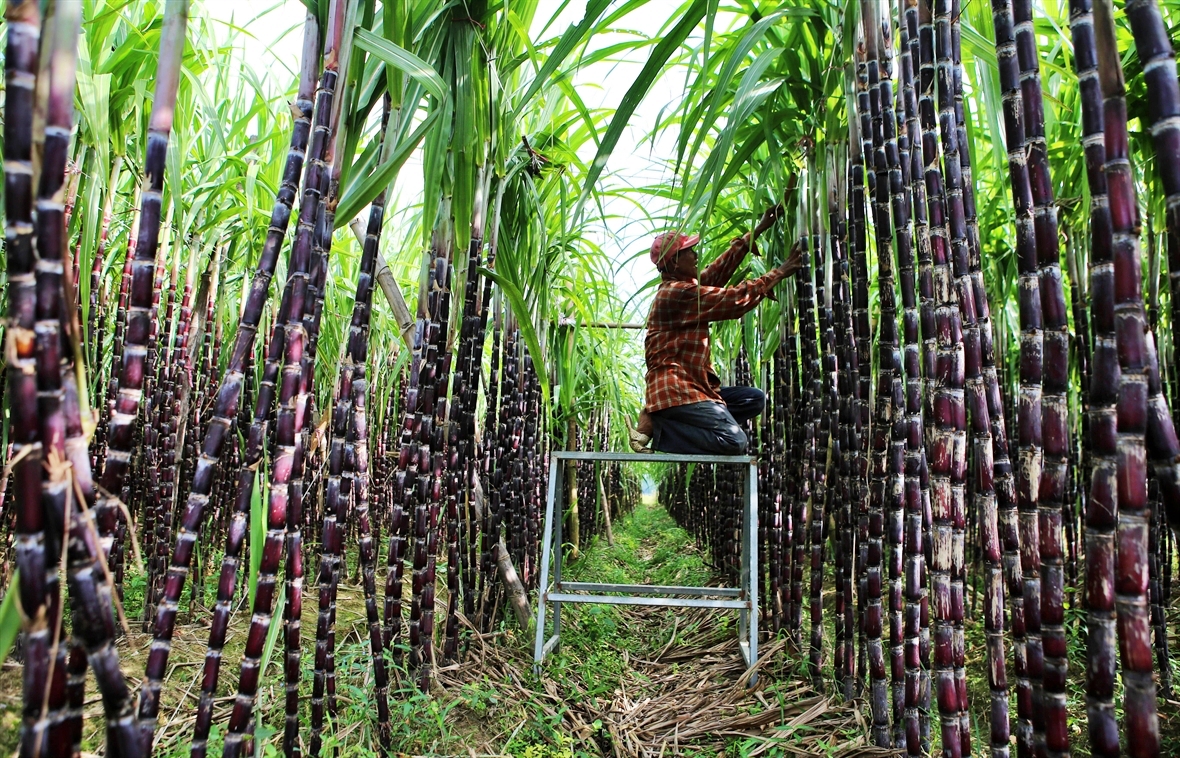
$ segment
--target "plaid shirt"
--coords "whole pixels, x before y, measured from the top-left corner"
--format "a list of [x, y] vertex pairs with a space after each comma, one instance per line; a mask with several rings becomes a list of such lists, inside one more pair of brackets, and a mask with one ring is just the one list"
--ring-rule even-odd
[[699, 280], [664, 280], [659, 286], [649, 314], [645, 344], [646, 378], [646, 409], [650, 412], [687, 404], [706, 401], [723, 402], [719, 393], [720, 380], [712, 369], [709, 322], [739, 318], [755, 308], [785, 276], [777, 268], [759, 278], [745, 281], [733, 287], [725, 287], [747, 254], [749, 248], [741, 237], [730, 244], [729, 249], [700, 273]]

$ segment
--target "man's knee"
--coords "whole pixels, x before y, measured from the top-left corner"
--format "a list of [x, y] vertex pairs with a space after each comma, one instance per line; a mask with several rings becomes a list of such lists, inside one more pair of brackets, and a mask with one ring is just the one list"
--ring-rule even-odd
[[761, 414], [765, 407], [766, 395], [763, 391], [754, 387], [736, 386], [722, 388], [721, 393], [726, 406], [729, 411], [739, 423], [757, 416]]
[[742, 428], [736, 424], [728, 424], [717, 432], [719, 455], [740, 455], [746, 452], [748, 444], [748, 439]]

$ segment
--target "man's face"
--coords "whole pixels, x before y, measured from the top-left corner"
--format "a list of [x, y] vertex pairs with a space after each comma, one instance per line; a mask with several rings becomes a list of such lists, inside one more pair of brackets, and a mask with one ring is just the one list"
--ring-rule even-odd
[[698, 259], [695, 248], [690, 247], [679, 252], [670, 270], [679, 278], [686, 279], [696, 278], [698, 273]]

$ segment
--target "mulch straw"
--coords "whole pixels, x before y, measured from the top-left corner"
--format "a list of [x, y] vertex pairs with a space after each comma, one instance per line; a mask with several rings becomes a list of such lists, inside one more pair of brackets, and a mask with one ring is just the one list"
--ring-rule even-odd
[[[457, 692], [464, 684], [487, 679], [519, 692], [522, 701], [533, 700], [554, 720], [560, 719], [579, 748], [608, 756], [654, 758], [681, 755], [710, 755], [725, 749], [733, 740], [742, 740], [746, 755], [831, 756], [887, 756], [899, 754], [868, 745], [869, 728], [855, 704], [842, 703], [817, 694], [806, 681], [783, 670], [788, 656], [782, 639], [766, 645], [760, 652], [757, 687], [747, 688], [750, 672], [745, 671], [734, 632], [717, 632], [715, 612], [697, 609], [678, 611], [677, 626], [696, 631], [677, 641], [654, 646], [652, 659], [624, 657], [626, 674], [609, 700], [588, 696], [580, 683], [559, 683], [544, 674], [538, 688], [531, 676], [531, 652], [482, 635], [474, 637], [466, 662], [438, 670], [437, 684], [445, 691]], [[626, 623], [653, 630], [668, 624], [658, 609], [628, 608], [623, 611]]]

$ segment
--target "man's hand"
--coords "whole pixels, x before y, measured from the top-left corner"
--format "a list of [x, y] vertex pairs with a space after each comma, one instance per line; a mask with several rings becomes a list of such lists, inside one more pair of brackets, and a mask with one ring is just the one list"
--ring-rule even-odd
[[787, 260], [780, 264], [779, 269], [785, 276], [789, 278], [799, 271], [803, 265], [803, 244], [802, 240], [797, 240], [792, 247]]
[[760, 257], [761, 253], [757, 247], [756, 242], [757, 237], [770, 228], [783, 214], [783, 209], [781, 204], [777, 204], [767, 209], [753, 230], [739, 238], [735, 238], [734, 242], [741, 240], [745, 245], [748, 251], [755, 255]]
[[752, 237], [756, 238], [770, 228], [783, 214], [783, 208], [781, 203], [770, 207], [766, 210], [752, 232]]

